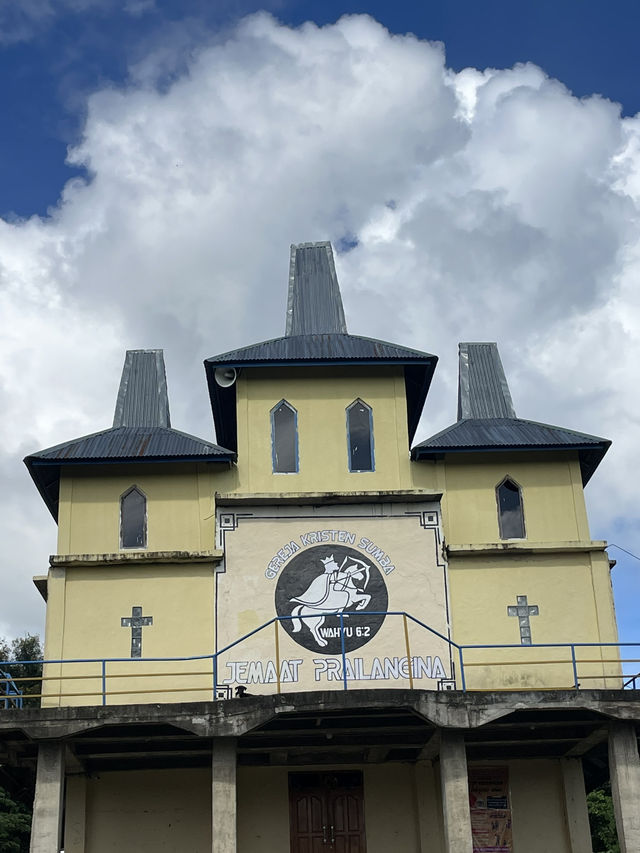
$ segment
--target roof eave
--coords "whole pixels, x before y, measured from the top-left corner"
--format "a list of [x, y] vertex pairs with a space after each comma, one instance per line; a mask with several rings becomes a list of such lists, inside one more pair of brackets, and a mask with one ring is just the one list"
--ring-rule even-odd
[[[118, 457], [79, 459], [49, 459], [38, 457], [33, 455], [25, 457], [23, 461], [45, 504], [56, 522], [58, 521], [60, 469], [64, 467], [102, 465], [116, 464], [125, 465], [148, 463], [164, 464], [169, 463], [234, 463], [237, 454], [230, 452], [225, 454], [164, 457], [153, 456], [145, 457]], [[43, 476], [45, 469], [53, 475], [48, 477]]]
[[446, 454], [505, 452], [521, 452], [525, 453], [546, 451], [559, 452], [577, 452], [579, 456], [583, 486], [587, 484], [611, 445], [611, 441], [604, 440], [597, 444], [581, 444], [569, 445], [565, 444], [527, 445], [501, 445], [457, 446], [425, 447], [419, 445], [411, 449], [411, 460], [416, 461], [442, 459]]

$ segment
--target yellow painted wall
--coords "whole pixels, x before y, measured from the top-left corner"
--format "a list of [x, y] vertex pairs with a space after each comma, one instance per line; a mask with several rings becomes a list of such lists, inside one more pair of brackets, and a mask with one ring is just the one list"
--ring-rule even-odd
[[[157, 851], [198, 853], [211, 850], [211, 775], [209, 769], [102, 772], [80, 782], [73, 777], [68, 784], [65, 853], [153, 853]], [[362, 766], [365, 803], [365, 820], [368, 853], [444, 853], [440, 793], [429, 764], [391, 764]], [[478, 762], [483, 765], [494, 763], [508, 767], [513, 826], [513, 848], [520, 853], [570, 853], [564, 808], [561, 768], [558, 761], [529, 759], [504, 762]], [[261, 768], [239, 767], [238, 772], [238, 853], [280, 853], [289, 849], [288, 767]]]
[[561, 769], [559, 762], [551, 760], [529, 760], [508, 761], [512, 809], [513, 831], [513, 849], [519, 853], [571, 853], [565, 816]]
[[[165, 853], [211, 853], [211, 772], [206, 769], [186, 770], [155, 770], [116, 772], [102, 772], [89, 778], [86, 785], [85, 847], [70, 842], [65, 845], [66, 853]], [[71, 790], [71, 796], [81, 796], [75, 785]], [[73, 803], [67, 806], [73, 811]]]
[[[208, 564], [159, 564], [143, 566], [117, 566], [73, 567], [52, 570], [56, 580], [50, 582], [46, 656], [51, 659], [130, 658], [131, 630], [121, 626], [121, 617], [131, 617], [131, 606], [143, 606], [143, 615], [153, 616], [153, 624], [142, 630], [143, 657], [181, 657], [210, 654], [213, 648], [214, 565]], [[108, 704], [125, 704], [138, 702], [210, 700], [212, 685], [212, 661], [184, 661], [173, 663], [147, 663], [134, 660], [108, 664], [107, 671]], [[101, 704], [101, 667], [99, 663], [65, 664], [63, 674], [59, 665], [53, 664], [47, 668], [46, 676], [65, 675], [65, 679], [45, 681], [45, 692], [51, 695], [42, 702], [46, 705]], [[159, 672], [186, 672], [189, 676], [140, 677], [141, 672], [152, 674]], [[60, 687], [65, 696], [61, 699], [56, 697]], [[71, 696], [74, 692], [94, 695]], [[72, 680], [67, 676], [87, 676]]]
[[585, 541], [590, 538], [577, 454], [536, 452], [514, 454], [506, 452], [491, 454], [450, 454], [442, 464], [443, 520], [446, 538], [449, 544], [491, 543], [500, 541], [495, 488], [508, 475], [522, 488], [526, 541], [548, 542], [563, 541]]
[[[417, 814], [419, 796], [431, 797], [430, 806], [435, 806], [435, 789], [421, 785], [419, 795], [416, 786], [416, 777], [413, 764], [398, 764], [341, 767], [335, 769], [362, 769], [365, 806], [365, 820], [368, 853], [388, 853], [393, 850], [405, 853], [421, 853]], [[238, 772], [238, 853], [281, 853], [289, 850], [288, 767], [264, 768], [239, 767]], [[424, 848], [424, 853], [440, 853], [440, 847]], [[296, 771], [319, 769], [312, 767], [295, 767]], [[331, 769], [323, 765], [322, 771]]]
[[[119, 526], [120, 496], [135, 484], [147, 496], [148, 534], [147, 551], [179, 550], [212, 550], [214, 540], [214, 502], [212, 484], [215, 474], [227, 465], [166, 464], [162, 465], [139, 464], [127, 466], [92, 466], [65, 469], [61, 477], [59, 519], [58, 554], [113, 553], [120, 551]], [[212, 475], [209, 471], [210, 467], [218, 469]]]
[[[246, 492], [326, 491], [398, 489], [411, 487], [406, 407], [403, 373], [401, 367], [373, 367], [329, 368], [246, 369], [241, 372], [237, 380], [238, 470], [225, 476], [229, 484], [220, 488], [229, 491]], [[273, 474], [272, 467], [270, 412], [283, 398], [298, 411], [299, 468], [298, 474]], [[375, 472], [349, 473], [346, 426], [346, 408], [359, 397], [372, 408], [375, 458]]]
[[[587, 553], [480, 556], [450, 559], [449, 575], [453, 638], [459, 644], [520, 644], [519, 619], [507, 615], [507, 606], [517, 604], [517, 596], [527, 595], [528, 605], [539, 605], [539, 615], [530, 615], [532, 643], [616, 642], [617, 635], [607, 556], [602, 552], [591, 555]], [[570, 648], [539, 649], [523, 646], [512, 650], [471, 650], [464, 653], [468, 688], [531, 688], [542, 687], [573, 688], [574, 680]], [[581, 660], [616, 658], [617, 649], [584, 648], [576, 651], [581, 687], [620, 687], [620, 680], [613, 677], [619, 672], [619, 664], [580, 664]], [[514, 662], [512, 666], [471, 666], [484, 661]], [[554, 665], [526, 665], [527, 661], [565, 661]], [[607, 675], [612, 676], [607, 683], [602, 677]]]

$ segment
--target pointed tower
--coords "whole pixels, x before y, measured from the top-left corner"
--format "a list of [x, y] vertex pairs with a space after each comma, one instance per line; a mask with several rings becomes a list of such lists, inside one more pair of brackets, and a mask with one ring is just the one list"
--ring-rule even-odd
[[102, 466], [125, 465], [139, 466], [143, 463], [209, 462], [214, 461], [229, 463], [236, 457], [234, 453], [219, 446], [171, 428], [163, 350], [131, 350], [126, 352], [112, 428], [51, 447], [28, 456], [24, 460], [29, 472], [53, 517], [57, 520], [61, 477], [63, 470], [69, 472], [82, 466], [92, 465], [96, 474], [109, 469]]
[[[367, 480], [367, 488], [407, 488], [407, 471], [400, 475], [396, 457], [406, 455], [420, 418], [437, 360], [436, 356], [383, 341], [348, 334], [331, 245], [321, 242], [292, 245], [291, 250], [285, 336], [208, 358], [205, 365], [217, 437], [222, 444], [239, 452], [239, 468], [245, 467], [251, 453], [248, 475], [259, 491], [283, 490], [284, 482], [272, 479], [275, 473], [298, 473], [297, 489], [355, 489], [354, 473], [376, 474]], [[368, 434], [355, 451], [344, 429], [349, 422], [352, 436]], [[290, 434], [286, 452], [277, 446], [276, 433]]]
[[411, 456], [416, 461], [441, 458], [446, 454], [470, 454], [491, 453], [543, 453], [554, 452], [578, 457], [583, 487], [588, 482], [611, 444], [609, 440], [559, 427], [517, 418], [496, 342], [479, 343], [459, 343], [458, 419], [456, 423], [414, 447]]

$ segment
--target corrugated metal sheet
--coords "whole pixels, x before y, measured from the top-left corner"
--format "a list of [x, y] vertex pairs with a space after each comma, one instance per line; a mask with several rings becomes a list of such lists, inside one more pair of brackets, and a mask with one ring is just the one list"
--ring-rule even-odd
[[369, 361], [378, 362], [385, 361], [405, 363], [424, 363], [438, 360], [434, 356], [427, 353], [395, 345], [384, 341], [346, 334], [315, 334], [287, 336], [263, 342], [208, 358], [204, 364], [238, 366], [285, 362], [332, 362], [339, 361], [364, 362]]
[[609, 440], [559, 427], [516, 418], [463, 419], [411, 449], [411, 458], [415, 460], [434, 459], [446, 453], [518, 450], [524, 451], [563, 450], [577, 452], [580, 464], [583, 486], [588, 482], [611, 444]]
[[289, 286], [286, 321], [286, 336], [292, 336], [331, 333], [346, 334], [347, 330], [341, 296], [335, 268], [331, 244], [326, 242], [291, 245]]
[[461, 420], [416, 446], [413, 451], [424, 448], [439, 449], [483, 448], [495, 446], [502, 447], [575, 447], [592, 445], [611, 444], [606, 439], [554, 426], [516, 418], [483, 418]]
[[483, 343], [459, 343], [459, 352], [458, 420], [466, 418], [515, 418], [516, 414], [496, 343], [487, 342]]
[[185, 433], [168, 428], [156, 427], [121, 427], [113, 428], [52, 447], [31, 455], [24, 460], [29, 465], [29, 460], [68, 462], [107, 460], [131, 460], [151, 458], [169, 460], [184, 458], [203, 458], [218, 457], [231, 458], [235, 455], [230, 451]]
[[113, 423], [113, 427], [170, 427], [170, 417], [165, 368], [162, 350], [130, 350], [126, 352]]

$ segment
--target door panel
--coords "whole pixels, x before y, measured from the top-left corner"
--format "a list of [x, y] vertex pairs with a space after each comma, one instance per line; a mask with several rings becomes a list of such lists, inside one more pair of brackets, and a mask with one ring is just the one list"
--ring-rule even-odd
[[362, 775], [358, 770], [332, 773], [290, 773], [289, 778], [290, 802], [290, 825], [291, 853], [366, 853]]

